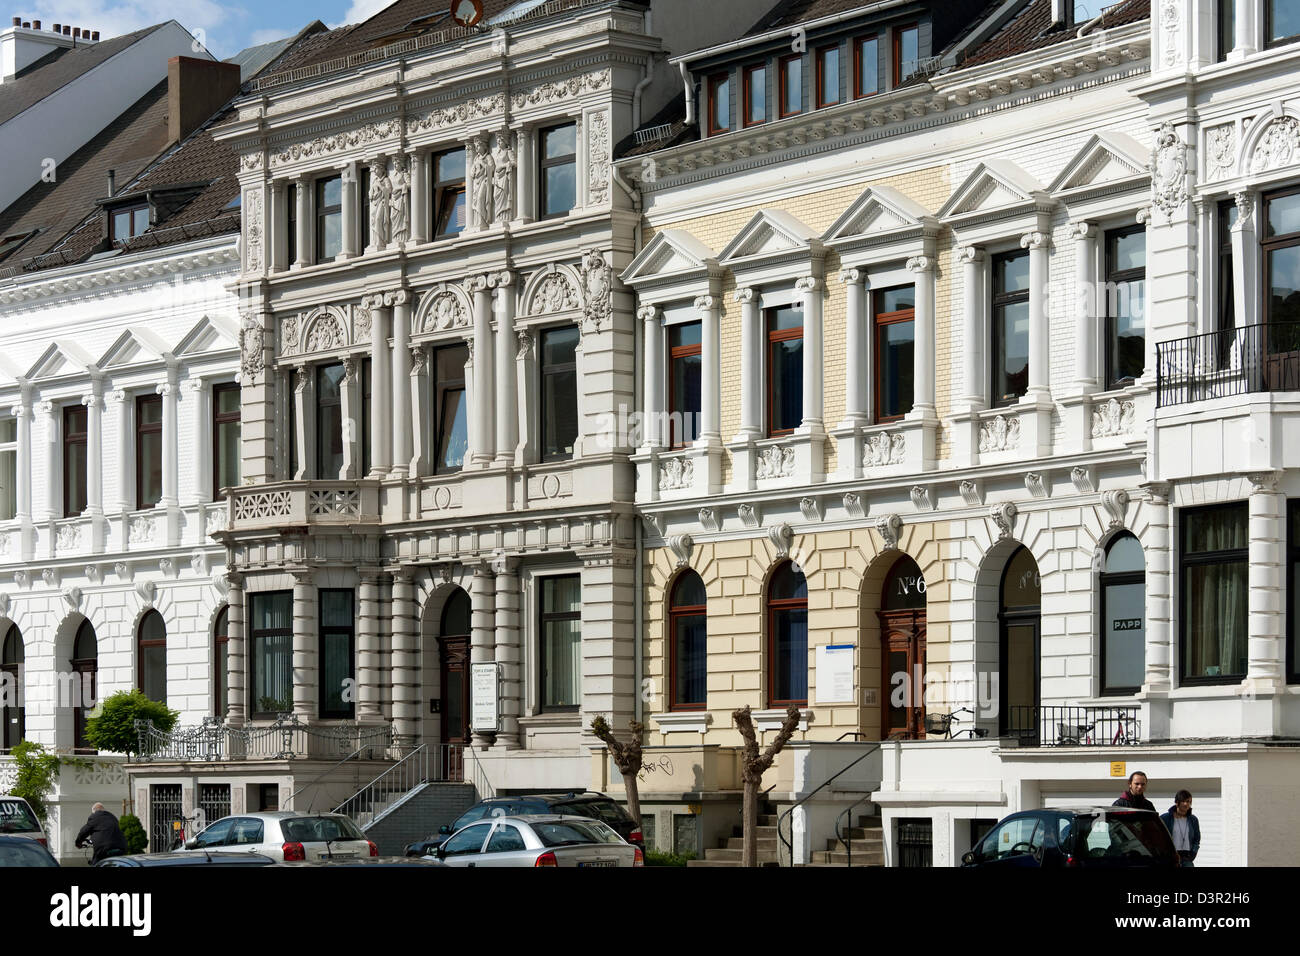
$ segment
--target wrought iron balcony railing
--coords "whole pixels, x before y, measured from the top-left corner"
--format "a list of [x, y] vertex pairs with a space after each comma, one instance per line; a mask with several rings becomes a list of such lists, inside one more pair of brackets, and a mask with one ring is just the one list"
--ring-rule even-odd
[[1300, 322], [1275, 322], [1266, 324], [1232, 328], [1157, 344], [1157, 406], [1166, 407], [1251, 393], [1300, 390]]
[[384, 758], [394, 742], [390, 725], [349, 724], [318, 726], [301, 723], [293, 713], [282, 714], [270, 724], [241, 727], [231, 727], [219, 718], [208, 717], [198, 726], [164, 732], [155, 727], [151, 721], [135, 721], [139, 744], [135, 761], [229, 761], [308, 758], [325, 759], [342, 757], [358, 751], [368, 752], [372, 759]]
[[1139, 711], [1136, 706], [1011, 706], [1009, 710], [1006, 728], [1000, 736], [1015, 738], [1024, 747], [1101, 746], [1134, 745], [1143, 742]]

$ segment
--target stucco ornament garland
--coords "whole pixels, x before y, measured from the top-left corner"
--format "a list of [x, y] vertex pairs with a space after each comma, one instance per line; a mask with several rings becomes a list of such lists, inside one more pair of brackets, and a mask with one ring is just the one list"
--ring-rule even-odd
[[1153, 205], [1163, 213], [1166, 223], [1171, 223], [1185, 207], [1189, 197], [1187, 186], [1187, 144], [1181, 140], [1172, 122], [1165, 122], [1158, 133], [1153, 153], [1151, 168]]

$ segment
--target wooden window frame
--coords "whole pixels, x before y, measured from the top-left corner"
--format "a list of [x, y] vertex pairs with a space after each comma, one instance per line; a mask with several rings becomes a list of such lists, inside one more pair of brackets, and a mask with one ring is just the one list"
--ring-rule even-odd
[[[144, 682], [146, 649], [159, 647], [163, 648], [164, 668], [164, 691], [161, 703], [167, 703], [166, 687], [167, 683], [166, 674], [166, 625], [157, 609], [151, 609], [141, 619], [137, 626], [136, 645], [136, 688], [145, 693]], [[163, 627], [163, 638], [146, 640], [143, 635], [145, 623], [156, 615]]]
[[730, 92], [729, 85], [727, 85], [727, 97], [726, 110], [728, 125], [724, 127], [715, 126], [714, 122], [717, 114], [716, 110], [718, 87], [730, 82], [730, 71], [710, 75], [706, 80], [707, 98], [706, 96], [707, 116], [706, 126], [709, 137], [732, 131], [730, 108]]
[[[881, 91], [879, 73], [880, 37], [879, 33], [855, 38], [852, 42], [853, 56], [853, 99], [859, 99], [879, 95]], [[875, 44], [876, 49], [877, 71], [875, 89], [870, 92], [864, 92], [861, 87], [862, 63], [862, 51], [867, 43]]]
[[[1269, 210], [1270, 204], [1278, 200], [1300, 195], [1300, 186], [1268, 192], [1260, 196], [1258, 226], [1260, 265], [1258, 274], [1262, 276], [1259, 304], [1261, 324], [1268, 325], [1272, 320], [1270, 310], [1272, 298], [1271, 293], [1271, 262], [1270, 253], [1284, 249], [1300, 246], [1300, 230], [1273, 237], [1267, 237]], [[1266, 346], [1271, 351], [1271, 335]]]
[[293, 593], [290, 589], [277, 591], [257, 592], [248, 595], [249, 622], [246, 626], [247, 634], [248, 666], [248, 680], [244, 690], [247, 695], [247, 712], [251, 720], [275, 719], [277, 712], [259, 711], [257, 707], [258, 700], [255, 695], [257, 684], [256, 680], [258, 660], [257, 641], [269, 637], [289, 637], [290, 671], [293, 667], [293, 627], [260, 629], [254, 626], [256, 619], [254, 604], [255, 600], [269, 600], [273, 598], [288, 598], [290, 609], [290, 621], [293, 614]]
[[[213, 629], [213, 716], [223, 718], [227, 712], [229, 704], [229, 672], [228, 668], [229, 620], [229, 605], [225, 604], [218, 610]], [[221, 661], [226, 660], [225, 681], [220, 681], [217, 676], [221, 671]], [[224, 689], [226, 699], [221, 698]]]
[[[85, 466], [86, 472], [82, 477], [83, 494], [87, 497], [86, 506], [88, 506], [88, 473], [89, 469], [88, 450], [88, 410], [83, 405], [65, 405], [62, 412], [62, 432], [61, 441], [63, 457], [62, 461], [64, 518], [79, 517], [85, 509], [75, 510], [71, 507], [70, 494], [70, 475], [72, 467], [72, 456], [69, 450], [78, 445], [86, 448]], [[72, 431], [69, 422], [75, 415], [79, 407], [86, 420], [85, 431]]]
[[297, 260], [297, 191], [299, 187], [297, 183], [288, 183], [284, 191], [286, 206], [286, 257], [285, 268], [293, 267]]
[[[162, 460], [163, 454], [161, 437], [163, 429], [163, 403], [161, 395], [138, 395], [135, 400], [135, 445], [136, 511], [156, 508], [157, 502], [144, 503], [144, 476], [145, 472], [144, 449], [144, 436], [149, 435], [159, 435], [158, 448], [160, 462], [160, 471], [165, 470], [165, 464]], [[154, 423], [146, 423], [143, 408], [148, 405], [156, 405], [159, 410], [159, 420]], [[159, 491], [160, 497], [162, 492], [160, 487]]]
[[677, 626], [680, 619], [690, 617], [704, 617], [707, 635], [707, 604], [697, 605], [678, 605], [673, 603], [679, 585], [685, 574], [699, 574], [689, 570], [677, 578], [669, 592], [668, 624], [669, 664], [669, 712], [683, 712], [704, 711], [707, 706], [707, 680], [706, 684], [706, 699], [699, 702], [682, 702], [677, 699], [679, 666], [677, 648]]
[[[545, 674], [546, 670], [546, 624], [554, 622], [575, 621], [581, 622], [581, 597], [578, 611], [548, 611], [545, 604], [545, 590], [540, 579], [537, 587], [538, 627], [538, 667], [537, 671], [538, 689], [538, 709], [540, 713], [577, 713], [580, 709], [580, 705], [547, 705], [546, 700]], [[582, 591], [581, 574], [564, 574], [555, 576], [551, 579], [577, 578], [580, 596]], [[581, 638], [579, 634], [579, 654], [581, 646]]]
[[[1216, 317], [1216, 331], [1237, 327], [1235, 295], [1235, 277], [1233, 263], [1233, 245], [1231, 228], [1237, 213], [1237, 208], [1234, 200], [1228, 199], [1219, 202], [1216, 206], [1215, 220], [1217, 256], [1216, 287], [1216, 301], [1218, 313]], [[1225, 318], [1232, 320], [1225, 323]]]
[[1215, 7], [1215, 26], [1216, 62], [1225, 62], [1236, 44], [1235, 29], [1235, 0], [1216, 0]]
[[[1247, 547], [1208, 552], [1199, 552], [1189, 558], [1187, 550], [1187, 540], [1190, 523], [1187, 519], [1191, 514], [1246, 507], [1245, 527], [1249, 536], [1249, 506], [1243, 501], [1229, 501], [1211, 505], [1178, 509], [1178, 550], [1177, 554], [1179, 599], [1176, 611], [1178, 622], [1178, 681], [1180, 686], [1194, 686], [1237, 685], [1247, 678], [1247, 673], [1227, 674], [1205, 677], [1188, 676], [1187, 671], [1190, 615], [1186, 613], [1187, 583], [1187, 568], [1203, 565], [1225, 565], [1238, 562], [1249, 568], [1249, 537]], [[1249, 632], [1249, 582], [1245, 593], [1247, 628]]]
[[[803, 93], [803, 83], [802, 54], [795, 53], [781, 57], [778, 62], [777, 118], [784, 118], [802, 113]], [[799, 63], [799, 82], [797, 90], [798, 102], [793, 110], [786, 110], [785, 94], [787, 89], [787, 80], [789, 64], [793, 62]]]
[[1145, 282], [1147, 271], [1145, 265], [1139, 269], [1118, 270], [1112, 271], [1112, 241], [1128, 236], [1147, 232], [1144, 224], [1104, 231], [1102, 238], [1103, 270], [1105, 275], [1104, 286], [1106, 290], [1105, 315], [1103, 322], [1103, 333], [1105, 337], [1104, 358], [1104, 371], [1107, 390], [1118, 389], [1134, 385], [1141, 375], [1120, 380], [1115, 379], [1115, 367], [1116, 357], [1111, 349], [1114, 342], [1114, 324], [1119, 317], [1113, 313], [1112, 305], [1118, 297], [1110, 294], [1111, 287], [1140, 280]]
[[[744, 67], [742, 71], [742, 90], [743, 94], [742, 111], [742, 126], [749, 127], [761, 125], [767, 121], [766, 85], [767, 65], [765, 61], [764, 63], [754, 64]], [[761, 72], [764, 96], [764, 105], [763, 118], [756, 120], [751, 120], [750, 116], [752, 101], [753, 77], [757, 72]]]
[[74, 637], [72, 655], [76, 654], [78, 642], [85, 628], [89, 628], [89, 634], [95, 648], [95, 656], [82, 658], [70, 657], [69, 662], [70, 670], [79, 675], [77, 691], [73, 709], [74, 754], [84, 755], [97, 754], [97, 750], [89, 745], [84, 736], [84, 729], [81, 725], [86, 714], [84, 707], [86, 681], [92, 689], [91, 699], [97, 703], [99, 690], [98, 683], [98, 636], [89, 619], [83, 619]]
[[[883, 294], [893, 289], [880, 289], [871, 291], [873, 349], [874, 403], [875, 423], [881, 424], [903, 420], [907, 413], [889, 416], [881, 415], [883, 405], [882, 392], [884, 357], [880, 333], [889, 326], [909, 322], [913, 322], [914, 347], [915, 349], [915, 307], [884, 313], [878, 311]], [[912, 400], [915, 407], [915, 393]]]
[[[816, 48], [814, 56], [815, 92], [814, 100], [817, 109], [838, 105], [843, 102], [840, 80], [839, 60], [840, 44], [834, 43]], [[823, 100], [825, 61], [825, 56], [832, 52], [836, 54], [836, 75], [835, 80], [836, 96], [835, 100]]]
[[775, 599], [770, 596], [771, 582], [782, 569], [778, 567], [769, 580], [765, 602], [765, 615], [767, 627], [766, 644], [766, 658], [768, 663], [766, 696], [768, 709], [779, 709], [792, 705], [802, 708], [807, 706], [809, 699], [780, 699], [775, 696], [777, 683], [776, 626], [777, 615], [785, 611], [808, 610], [808, 597], [787, 599]]
[[1286, 517], [1287, 525], [1285, 541], [1287, 560], [1286, 582], [1287, 587], [1285, 635], [1286, 645], [1285, 659], [1286, 669], [1286, 683], [1291, 684], [1300, 683], [1300, 650], [1297, 646], [1297, 634], [1300, 629], [1300, 623], [1296, 613], [1298, 602], [1291, 596], [1296, 594], [1295, 588], [1300, 586], [1300, 547], [1300, 538], [1296, 534], [1297, 524], [1300, 519], [1300, 500], [1290, 498], [1287, 502]]
[[892, 88], [896, 88], [913, 74], [904, 75], [902, 57], [902, 36], [909, 30], [917, 30], [917, 58], [919, 62], [920, 53], [919, 22], [914, 22], [897, 26], [892, 29], [891, 59]]
[[[336, 261], [338, 255], [328, 258], [324, 256], [325, 244], [326, 222], [332, 215], [340, 216], [340, 230], [342, 222], [342, 206], [344, 199], [342, 193], [342, 175], [322, 177], [314, 181], [313, 207], [315, 246], [315, 260], [317, 264]], [[340, 200], [338, 204], [326, 206], [324, 200], [327, 184], [337, 179], [340, 183]], [[341, 237], [339, 255], [341, 255], [343, 242]]]
[[[115, 207], [108, 211], [108, 234], [111, 245], [116, 248], [124, 245], [148, 231], [151, 226], [150, 204], [146, 202], [136, 202]], [[115, 220], [123, 214], [127, 214], [129, 223], [127, 236], [121, 240], [116, 237]], [[144, 228], [136, 231], [136, 213], [142, 211], [147, 213]]]
[[[441, 462], [442, 441], [447, 424], [444, 412], [444, 397], [448, 394], [458, 391], [462, 393], [462, 401], [468, 402], [466, 377], [462, 365], [460, 378], [441, 381], [438, 375], [438, 354], [442, 351], [457, 349], [466, 350], [466, 345], [459, 343], [447, 343], [433, 348], [429, 357], [430, 380], [432, 387], [432, 406], [431, 415], [433, 428], [432, 441], [432, 471], [434, 475], [454, 474], [463, 471], [464, 464], [458, 467], [444, 467]], [[467, 407], [467, 427], [468, 423], [468, 405]]]
[[347, 703], [345, 709], [326, 712], [324, 681], [327, 637], [348, 636], [348, 650], [347, 659], [351, 666], [351, 676], [354, 681], [356, 677], [356, 630], [357, 597], [353, 588], [320, 588], [317, 594], [317, 608], [324, 607], [324, 595], [328, 592], [346, 593], [350, 596], [352, 615], [348, 625], [326, 625], [322, 615], [318, 615], [318, 641], [317, 650], [319, 655], [317, 712], [320, 719], [327, 720], [353, 720], [356, 712], [355, 702]]
[[[665, 332], [668, 340], [668, 394], [669, 426], [669, 449], [679, 449], [689, 447], [693, 442], [680, 441], [677, 432], [677, 420], [676, 413], [680, 412], [675, 406], [674, 399], [676, 392], [676, 359], [702, 356], [702, 340], [700, 344], [672, 346], [671, 341], [672, 326]], [[682, 323], [683, 326], [694, 324], [701, 326], [701, 339], [703, 332], [702, 322]], [[701, 394], [701, 408], [705, 398]]]
[[[539, 421], [539, 443], [542, 462], [565, 461], [572, 459], [572, 454], [547, 454], [545, 448], [545, 424], [549, 416], [549, 411], [546, 398], [547, 393], [546, 382], [548, 375], [572, 371], [577, 376], [576, 345], [574, 361], [548, 365], [545, 361], [546, 335], [552, 334], [577, 327], [570, 324], [541, 330], [538, 339], [538, 350]], [[574, 395], [574, 402], [577, 407], [578, 435], [581, 435], [581, 417], [582, 411], [578, 395]]]
[[222, 494], [220, 485], [221, 461], [220, 426], [232, 424], [240, 424], [242, 420], [242, 411], [221, 413], [220, 408], [220, 395], [234, 391], [238, 396], [241, 386], [237, 383], [220, 383], [213, 385], [212, 394], [212, 479], [213, 501], [223, 500], [225, 496]]
[[[767, 422], [766, 437], [780, 437], [792, 434], [798, 427], [777, 430], [773, 427], [775, 422], [774, 405], [774, 346], [779, 343], [796, 339], [803, 340], [804, 326], [802, 322], [798, 328], [779, 330], [771, 330], [772, 319], [776, 309], [767, 309], [764, 316], [767, 339], [765, 381]], [[803, 414], [808, 410], [803, 409]]]
[[[1272, 38], [1275, 0], [1263, 0], [1263, 29], [1264, 49], [1270, 49], [1293, 44], [1300, 41], [1300, 33], [1280, 38]], [[1250, 2], [1250, 0], [1237, 0], [1237, 2]]]
[[431, 188], [434, 240], [449, 238], [460, 235], [463, 231], [463, 227], [443, 230], [442, 224], [445, 217], [450, 225], [458, 198], [466, 195], [466, 179], [464, 175], [457, 179], [438, 180], [440, 161], [444, 158], [458, 152], [462, 154], [462, 166], [469, 160], [464, 146], [439, 152], [432, 155], [430, 169], [433, 184]]
[[[989, 273], [992, 292], [990, 315], [991, 325], [990, 391], [996, 388], [999, 380], [998, 369], [999, 357], [1005, 348], [999, 309], [1029, 301], [1032, 289], [1028, 289], [1015, 292], [999, 292], [996, 286], [997, 273], [996, 266], [999, 259], [1008, 259], [1028, 256], [1028, 251], [1012, 251], [995, 254], [990, 257]], [[1011, 407], [1018, 403], [1021, 396], [1014, 396], [1008, 399], [990, 394], [990, 408]]]
[[[539, 219], [544, 220], [563, 218], [569, 215], [573, 208], [577, 208], [578, 193], [577, 168], [577, 123], [572, 120], [565, 122], [538, 129], [538, 188], [537, 192]], [[549, 168], [571, 164], [575, 171], [575, 183], [574, 206], [562, 211], [546, 213], [547, 201], [546, 173]], [[545, 157], [545, 147], [547, 134], [568, 127], [574, 127], [575, 152], [552, 158]]]
[[344, 377], [340, 378], [338, 399], [325, 401], [322, 397], [321, 379], [326, 369], [335, 366], [343, 367], [344, 363], [338, 360], [311, 366], [314, 382], [315, 414], [313, 424], [315, 431], [315, 453], [314, 472], [316, 480], [325, 481], [338, 480], [338, 474], [322, 475], [323, 451], [321, 436], [322, 409], [338, 407], [340, 423], [343, 417], [343, 390], [347, 388], [346, 368], [344, 367]]

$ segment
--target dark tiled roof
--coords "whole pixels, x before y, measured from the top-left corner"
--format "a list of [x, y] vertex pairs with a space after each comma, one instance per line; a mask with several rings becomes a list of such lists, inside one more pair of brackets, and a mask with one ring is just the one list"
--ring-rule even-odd
[[73, 49], [55, 49], [21, 71], [16, 78], [0, 87], [0, 123], [6, 122], [163, 26], [159, 24], [106, 40], [90, 46]]
[[[1035, 50], [1045, 48], [1074, 39], [1078, 28], [1051, 28], [1051, 0], [1033, 0], [1024, 10], [1005, 25], [997, 34], [976, 48], [958, 66], [962, 68], [992, 62]], [[1122, 0], [1105, 11], [1103, 20], [1097, 29], [1107, 29], [1148, 19], [1150, 15], [1150, 0]]]
[[750, 36], [785, 27], [809, 22], [873, 5], [860, 0], [781, 0], [771, 10], [742, 36]]

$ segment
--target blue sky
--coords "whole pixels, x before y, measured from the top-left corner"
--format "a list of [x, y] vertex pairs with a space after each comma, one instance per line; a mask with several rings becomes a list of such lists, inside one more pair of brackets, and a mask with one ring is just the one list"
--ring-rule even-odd
[[[13, 15], [21, 15], [24, 20], [41, 19], [46, 30], [55, 22], [101, 31], [101, 40], [173, 18], [198, 36], [215, 56], [225, 58], [248, 46], [292, 35], [312, 20], [319, 19], [331, 27], [363, 20], [387, 5], [391, 0], [277, 0], [271, 3], [256, 3], [250, 0], [85, 0], [21, 0], [13, 6]], [[430, 0], [431, 10], [442, 5], [441, 0]]]

